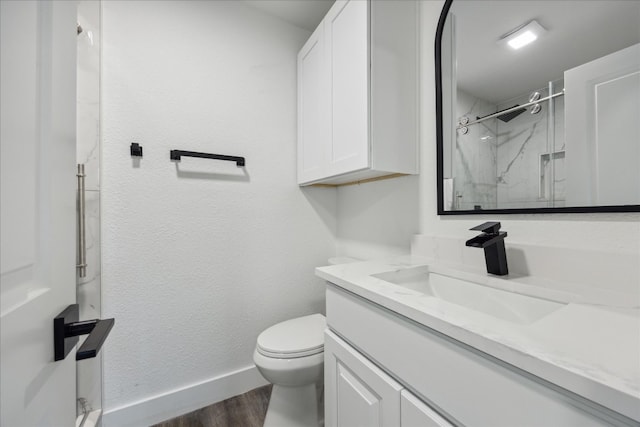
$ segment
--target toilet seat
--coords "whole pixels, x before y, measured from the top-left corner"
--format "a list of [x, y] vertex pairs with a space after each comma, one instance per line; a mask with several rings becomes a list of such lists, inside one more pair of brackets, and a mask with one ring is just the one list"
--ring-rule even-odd
[[324, 331], [326, 327], [326, 320], [324, 316], [320, 314], [314, 314], [307, 316], [288, 320], [269, 327], [258, 336], [256, 350], [263, 356], [283, 359], [296, 358], [314, 355], [324, 351]]

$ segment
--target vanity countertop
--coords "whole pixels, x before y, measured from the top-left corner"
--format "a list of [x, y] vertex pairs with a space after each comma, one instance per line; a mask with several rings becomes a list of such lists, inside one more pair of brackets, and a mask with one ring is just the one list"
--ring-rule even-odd
[[436, 265], [423, 258], [406, 256], [391, 260], [358, 262], [316, 268], [316, 275], [342, 288], [403, 316], [446, 335], [583, 397], [640, 422], [640, 309], [636, 300], [625, 304], [606, 304], [607, 295], [582, 295], [570, 289], [558, 289], [549, 283], [538, 284], [534, 279], [507, 276], [503, 279], [494, 278], [481, 271], [461, 271], [456, 274], [489, 286], [563, 302], [563, 307], [538, 320], [528, 324], [513, 323], [393, 284], [371, 275], [428, 265], [431, 270], [446, 274], [449, 268]]

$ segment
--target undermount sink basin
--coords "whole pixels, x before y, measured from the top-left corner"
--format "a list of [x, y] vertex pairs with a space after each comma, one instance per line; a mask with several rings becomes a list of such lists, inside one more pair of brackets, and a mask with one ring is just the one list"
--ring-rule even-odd
[[430, 271], [427, 267], [416, 267], [407, 269], [376, 274], [372, 276], [387, 282], [436, 298], [510, 322], [522, 324], [528, 324], [536, 321], [565, 306], [565, 304], [494, 288], [473, 282]]

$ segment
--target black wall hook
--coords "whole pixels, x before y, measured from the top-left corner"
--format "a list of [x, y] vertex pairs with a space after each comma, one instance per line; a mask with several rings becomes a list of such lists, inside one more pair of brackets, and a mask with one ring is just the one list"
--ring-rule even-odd
[[143, 155], [143, 148], [137, 143], [131, 143], [130, 148], [130, 152], [131, 156], [138, 157], [142, 157]]

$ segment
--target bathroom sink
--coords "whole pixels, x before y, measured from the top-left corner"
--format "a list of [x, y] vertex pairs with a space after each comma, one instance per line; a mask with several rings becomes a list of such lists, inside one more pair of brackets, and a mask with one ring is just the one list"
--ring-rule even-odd
[[494, 288], [481, 284], [430, 271], [427, 267], [416, 267], [407, 269], [376, 274], [371, 276], [382, 280], [426, 295], [507, 321], [522, 324], [530, 324], [544, 317], [565, 306], [565, 304]]

